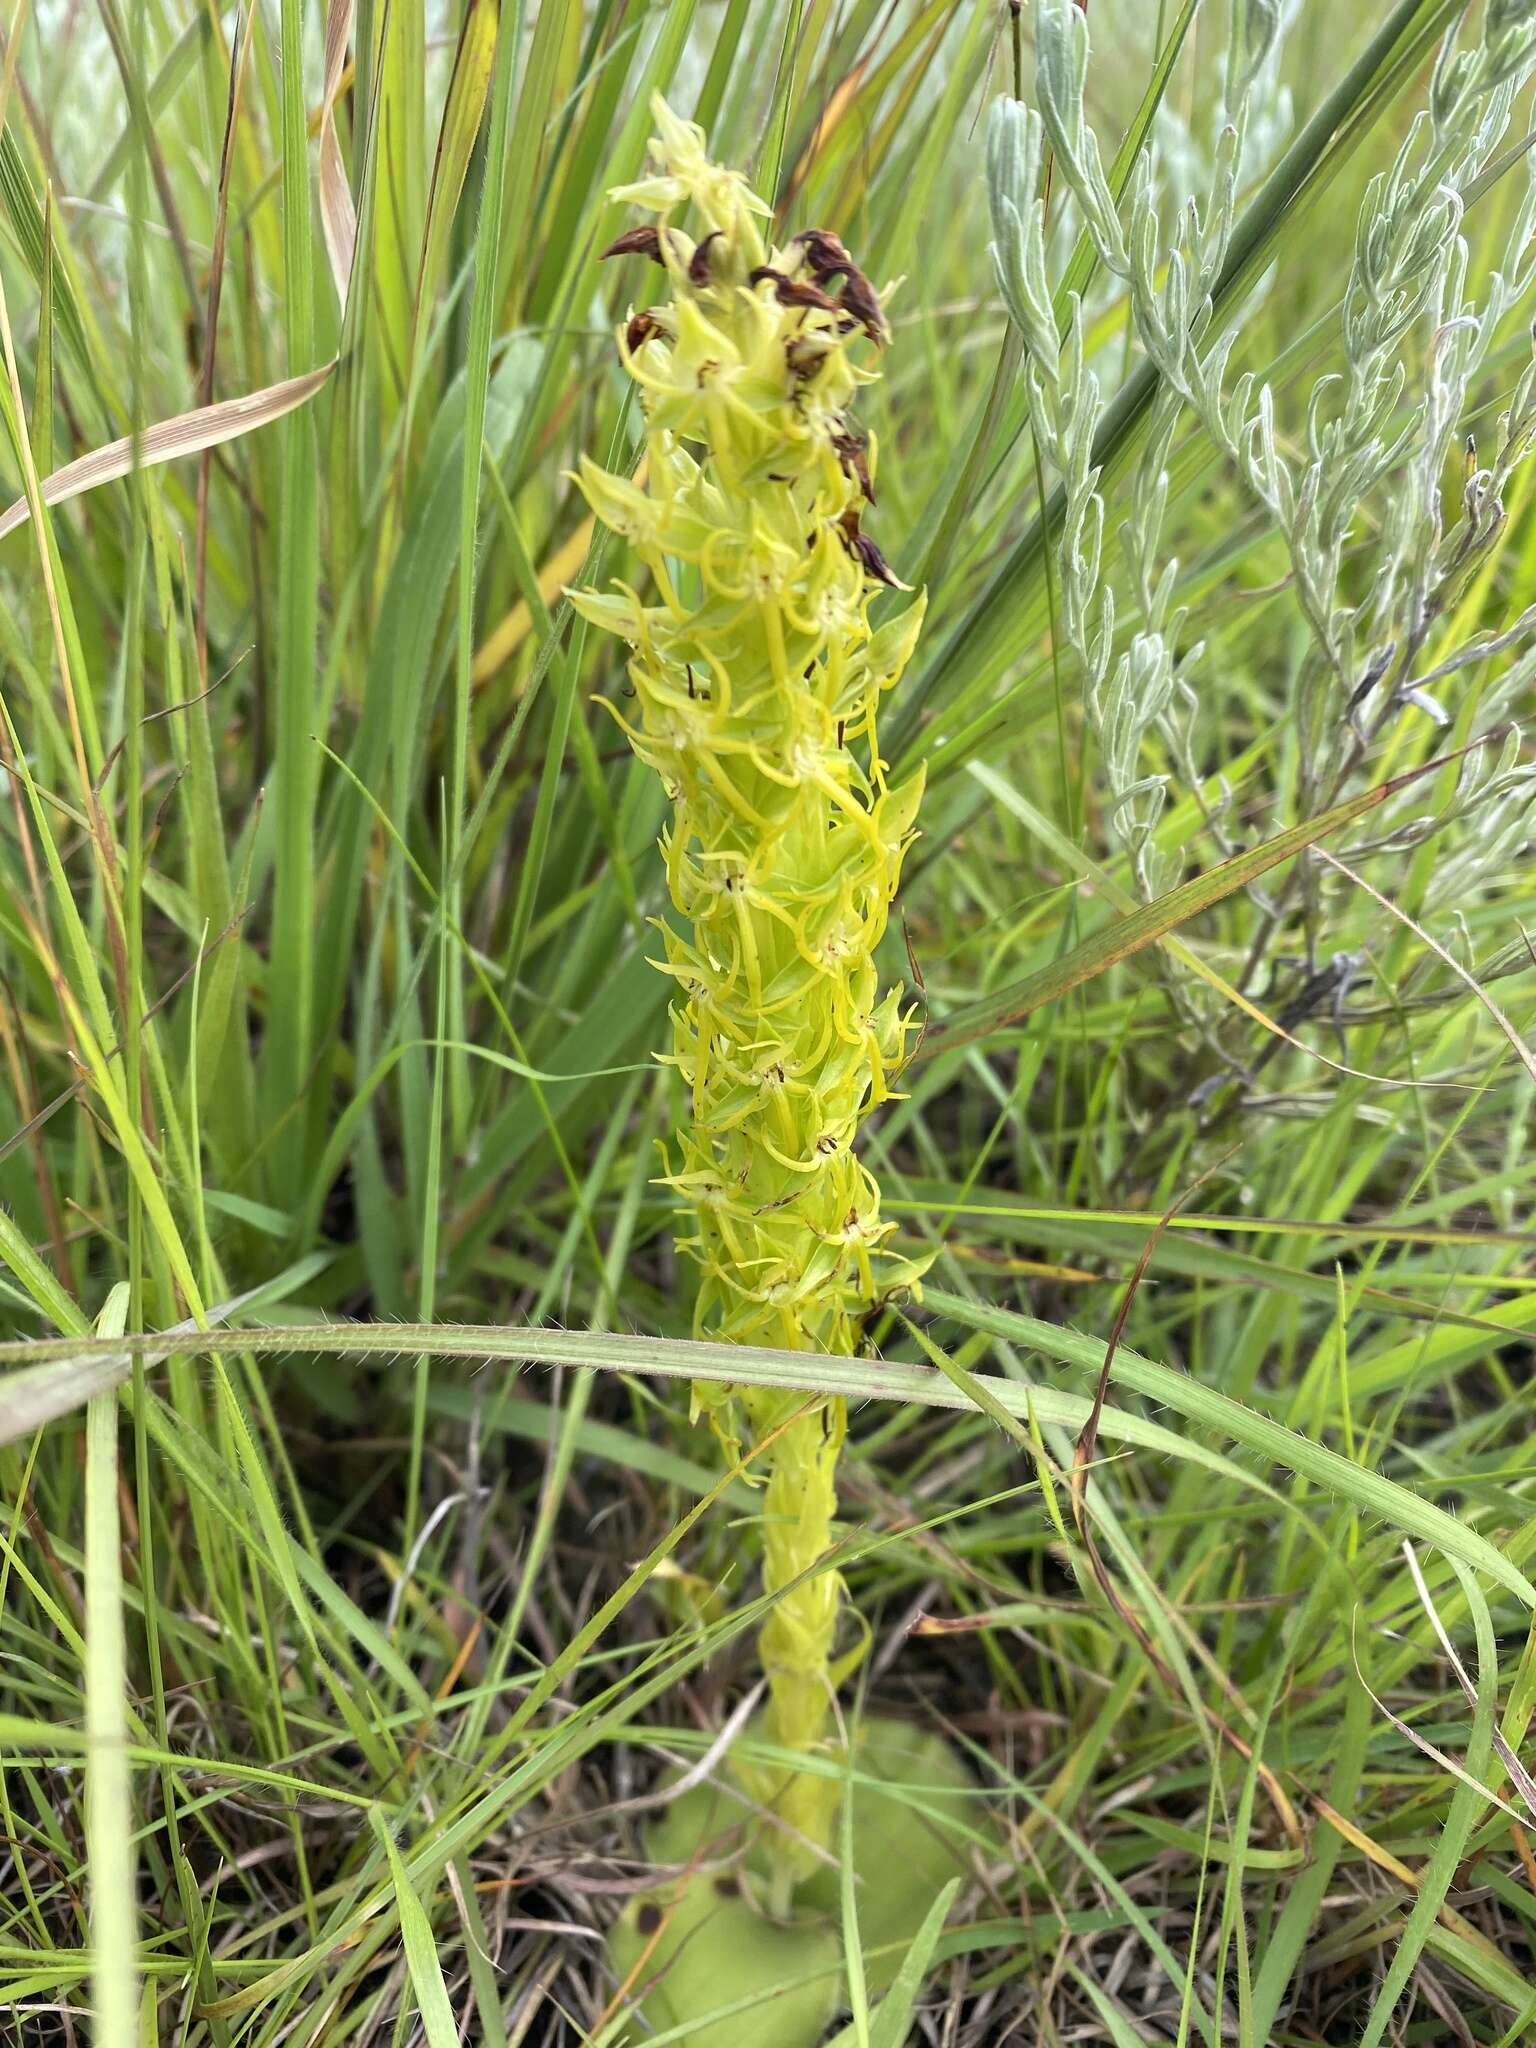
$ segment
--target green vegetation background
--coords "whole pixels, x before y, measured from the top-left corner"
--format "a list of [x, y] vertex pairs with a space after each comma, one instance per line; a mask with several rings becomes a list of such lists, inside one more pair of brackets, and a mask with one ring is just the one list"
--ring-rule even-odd
[[[641, 1878], [635, 1815], [666, 1759], [702, 1759], [750, 1677], [755, 1614], [741, 1491], [687, 1415], [689, 1297], [654, 1150], [677, 1114], [653, 940], [662, 798], [591, 700], [623, 675], [561, 601], [564, 584], [619, 572], [566, 474], [582, 450], [621, 468], [637, 438], [611, 336], [638, 286], [596, 266], [661, 88], [800, 225], [836, 229], [878, 280], [904, 276], [870, 425], [883, 445], [872, 533], [930, 605], [922, 651], [885, 723], [894, 764], [926, 757], [930, 784], [889, 971], [920, 978], [932, 1025], [907, 1096], [870, 1137], [889, 1211], [938, 1256], [924, 1309], [887, 1317], [841, 1383], [859, 1395], [843, 1476], [850, 1596], [875, 1636], [861, 1698], [952, 1734], [1008, 1821], [937, 1946], [910, 2025], [928, 2041], [1514, 2042], [1531, 2032], [1536, 1879], [1517, 1758], [1536, 1697], [1529, 1196], [1531, 907], [1522, 786], [1451, 839], [1372, 856], [1370, 819], [1328, 837], [1388, 902], [1318, 865], [1320, 961], [1355, 957], [1344, 1054], [1254, 888], [1229, 886], [1209, 810], [1245, 848], [1317, 839], [1298, 691], [1309, 641], [1284, 545], [1193, 424], [1174, 434], [1165, 542], [1203, 659], [1196, 783], [1172, 782], [1156, 840], [1187, 893], [1139, 914], [1073, 664], [1059, 649], [1040, 462], [986, 245], [985, 108], [1031, 68], [1029, 24], [986, 0], [512, 0], [333, 8], [330, 27], [297, 0], [236, 17], [176, 3], [27, 13], [5, 28], [0, 180], [5, 493], [199, 404], [264, 393], [219, 447], [196, 424], [0, 544], [0, 1324], [0, 2039], [22, 2043], [566, 2042], [636, 2038], [596, 1936]], [[1343, 8], [1295, 7], [1217, 298], [1293, 449], [1337, 341], [1358, 203], [1420, 104], [1451, 0]], [[1089, 110], [1118, 177], [1156, 137], [1169, 203], [1205, 176], [1228, 10], [1094, 0]], [[1064, 239], [1104, 390], [1108, 562], [1147, 417], [1122, 291]], [[1495, 545], [1441, 624], [1448, 647], [1520, 614], [1536, 570], [1531, 470], [1517, 470]], [[1452, 729], [1408, 713], [1373, 748], [1361, 789], [1480, 737], [1497, 661], [1443, 687]], [[1525, 100], [1464, 221], [1474, 279], [1503, 263], [1525, 185]], [[1075, 1523], [1068, 1473], [1118, 1307], [1152, 1223], [1204, 1176], [1136, 1291]], [[1486, 451], [1529, 355], [1529, 308], [1510, 309], [1464, 422]], [[177, 1327], [182, 1338], [127, 1357], [77, 1340]], [[1369, 579], [1381, 509], [1353, 525], [1345, 578]], [[1457, 796], [1451, 767], [1404, 799], [1428, 815]], [[341, 1316], [378, 1326], [342, 1353], [313, 1326]]]

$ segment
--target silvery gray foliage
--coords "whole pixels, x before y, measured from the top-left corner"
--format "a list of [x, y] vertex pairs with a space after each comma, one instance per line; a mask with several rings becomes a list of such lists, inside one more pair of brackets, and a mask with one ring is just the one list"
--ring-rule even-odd
[[1287, 33], [1306, 0], [1285, 0], [1259, 17], [1268, 51], [1241, 70], [1229, 64], [1225, 73], [1226, 89], [1218, 100], [1198, 95], [1187, 117], [1170, 96], [1161, 102], [1153, 119], [1164, 208], [1175, 211], [1207, 190], [1213, 181], [1214, 155], [1230, 116], [1233, 86], [1246, 93], [1246, 121], [1243, 156], [1245, 181], [1251, 189], [1277, 159], [1293, 130], [1293, 96], [1281, 73], [1281, 60]]
[[[1168, 488], [1166, 456], [1182, 407], [1195, 401], [1185, 375], [1230, 238], [1253, 83], [1270, 68], [1284, 13], [1279, 0], [1252, 0], [1235, 7], [1226, 83], [1227, 121], [1216, 142], [1208, 192], [1180, 208], [1171, 243], [1161, 233], [1158, 172], [1147, 155], [1137, 164], [1124, 226], [1083, 101], [1090, 44], [1086, 17], [1073, 0], [1035, 0], [1036, 106], [1005, 98], [993, 106], [988, 129], [988, 189], [993, 231], [991, 251], [999, 284], [1023, 342], [1025, 393], [1040, 453], [1062, 483], [1065, 503], [1057, 554], [1063, 636], [1084, 667], [1086, 708], [1098, 742], [1110, 799], [1109, 818], [1144, 896], [1156, 895], [1173, 880], [1173, 864], [1152, 842], [1165, 797], [1166, 777], [1145, 763], [1148, 737], [1160, 730], [1177, 759], [1190, 754], [1189, 714], [1199, 700], [1189, 676], [1202, 649], [1178, 650], [1186, 618], [1171, 608], [1178, 562], [1158, 559]], [[1131, 515], [1120, 535], [1139, 609], [1139, 623], [1127, 646], [1114, 657], [1114, 603], [1102, 562], [1104, 511], [1091, 451], [1102, 414], [1099, 380], [1086, 361], [1083, 309], [1076, 293], [1068, 295], [1064, 335], [1059, 330], [1049, 280], [1041, 171], [1046, 143], [1105, 269], [1129, 289], [1138, 336], [1163, 373], [1164, 385], [1132, 486]]]
[[1060, 580], [1064, 635], [1084, 663], [1091, 689], [1103, 681], [1113, 641], [1114, 616], [1111, 596], [1100, 575], [1103, 533], [1103, 504], [1090, 455], [1101, 412], [1098, 378], [1086, 365], [1083, 312], [1079, 296], [1071, 293], [1065, 339], [1059, 335], [1046, 268], [1044, 209], [1040, 194], [1044, 136], [1039, 115], [1019, 101], [1001, 100], [994, 108], [987, 139], [988, 181], [994, 230], [992, 253], [1003, 295], [1024, 344], [1023, 374], [1031, 418], [1041, 455], [1063, 484], [1066, 503]]
[[[1289, 543], [1302, 604], [1325, 662], [1348, 693], [1389, 640], [1395, 646], [1373, 690], [1401, 671], [1401, 656], [1423, 639], [1427, 593], [1415, 563], [1431, 570], [1439, 537], [1439, 475], [1447, 435], [1455, 430], [1470, 381], [1513, 294], [1496, 275], [1481, 309], [1462, 298], [1467, 253], [1459, 232], [1467, 189], [1488, 161], [1505, 126], [1516, 77], [1536, 52], [1536, 27], [1519, 36], [1521, 65], [1508, 38], [1461, 61], [1443, 47], [1427, 112], [1416, 118], [1391, 170], [1372, 179], [1362, 206], [1341, 319], [1344, 371], [1315, 385], [1307, 413], [1304, 463], [1294, 463], [1276, 447], [1273, 394], [1245, 375], [1223, 405], [1219, 385], [1227, 347], [1215, 351], [1189, 381], [1202, 419], [1281, 526]], [[1366, 608], [1374, 643], [1361, 658], [1358, 615], [1338, 593], [1343, 553], [1364, 500], [1397, 472], [1404, 487], [1393, 491], [1376, 589]], [[1423, 323], [1433, 330], [1426, 391], [1405, 406], [1407, 343]], [[1521, 250], [1532, 228], [1528, 197], [1515, 244]]]
[[[1146, 758], [1154, 745], [1192, 791], [1203, 779], [1196, 648], [1180, 650], [1186, 622], [1171, 606], [1177, 564], [1161, 558], [1168, 447], [1181, 419], [1193, 415], [1282, 535], [1314, 653], [1298, 670], [1293, 715], [1304, 739], [1298, 800], [1307, 813], [1337, 800], [1389, 722], [1407, 713], [1452, 723], [1462, 689], [1481, 665], [1515, 657], [1477, 693], [1485, 730], [1533, 679], [1522, 647], [1536, 632], [1536, 606], [1504, 631], [1424, 656], [1500, 529], [1508, 478], [1536, 440], [1536, 365], [1522, 375], [1486, 462], [1467, 440], [1462, 501], [1448, 513], [1441, 492], [1493, 341], [1536, 277], [1536, 173], [1529, 170], [1503, 269], [1472, 291], [1462, 223], [1467, 203], [1503, 139], [1515, 98], [1536, 69], [1536, 0], [1498, 0], [1462, 7], [1437, 56], [1426, 101], [1389, 169], [1372, 179], [1362, 203], [1341, 310], [1342, 370], [1314, 384], [1301, 422], [1283, 428], [1274, 391], [1248, 371], [1227, 380], [1238, 325], [1212, 331], [1211, 293], [1230, 242], [1258, 100], [1272, 100], [1289, 5], [1282, 0], [1237, 0], [1232, 9], [1220, 128], [1202, 193], [1184, 200], [1167, 232], [1165, 179], [1155, 157], [1142, 155], [1123, 206], [1116, 203], [1084, 105], [1090, 31], [1075, 0], [1035, 0], [1036, 106], [1003, 99], [991, 111], [988, 181], [996, 277], [1023, 343], [1025, 391], [1042, 454], [1065, 488], [1057, 549], [1063, 636], [1084, 666], [1086, 707], [1101, 753], [1113, 827], [1146, 894], [1168, 882], [1153, 841], [1166, 777]], [[1092, 451], [1103, 407], [1075, 298], [1059, 333], [1052, 300], [1040, 175], [1045, 144], [1105, 267], [1124, 287], [1136, 341], [1160, 373], [1160, 390], [1120, 535], [1138, 612], [1128, 643], [1115, 650], [1115, 609], [1102, 564], [1104, 513]], [[1488, 749], [1467, 758], [1452, 802], [1430, 815], [1411, 794], [1364, 851], [1406, 851], [1457, 819], [1478, 825], [1438, 858], [1437, 897], [1450, 876], [1462, 891], [1520, 842], [1533, 788], [1510, 742], [1495, 763]], [[1276, 903], [1259, 896], [1267, 923], [1301, 912], [1309, 955], [1317, 944], [1321, 882], [1305, 860]], [[1368, 514], [1373, 529], [1365, 574], [1358, 562]]]
[[1127, 851], [1139, 887], [1150, 899], [1176, 881], [1176, 863], [1157, 848], [1153, 837], [1164, 807], [1167, 777], [1147, 771], [1143, 757], [1148, 733], [1159, 730], [1176, 760], [1186, 750], [1189, 717], [1199, 703], [1193, 680], [1205, 643], [1184, 644], [1187, 608], [1173, 606], [1178, 567], [1176, 558], [1158, 558], [1168, 493], [1167, 454], [1180, 409], [1176, 396], [1164, 393], [1155, 406], [1145, 449], [1132, 479], [1130, 517], [1120, 526], [1119, 537], [1141, 625], [1114, 663], [1108, 684], [1089, 684], [1087, 708], [1098, 739], [1111, 794], [1110, 823]]
[[[1503, 486], [1530, 444], [1533, 421], [1528, 373], [1502, 426], [1499, 453], [1486, 470], [1470, 457], [1459, 522], [1446, 534], [1440, 484], [1488, 349], [1507, 314], [1532, 284], [1536, 183], [1530, 175], [1510, 240], [1508, 269], [1493, 274], [1480, 298], [1467, 292], [1468, 252], [1461, 230], [1466, 201], [1507, 128], [1513, 98], [1536, 67], [1536, 11], [1528, 4], [1487, 7], [1478, 38], [1464, 49], [1455, 27], [1440, 47], [1426, 109], [1414, 120], [1390, 170], [1372, 179], [1362, 204], [1341, 315], [1344, 370], [1312, 387], [1299, 461], [1282, 452], [1272, 391], [1245, 374], [1223, 395], [1232, 330], [1187, 370], [1185, 385], [1194, 411], [1279, 526], [1289, 549], [1297, 593], [1318, 653], [1304, 673], [1298, 709], [1306, 742], [1300, 799], [1309, 810], [1335, 800], [1372, 739], [1406, 706], [1447, 725], [1451, 715], [1415, 670], [1426, 642], [1503, 521]], [[1456, 819], [1498, 805], [1504, 825], [1496, 838], [1480, 825], [1477, 845], [1491, 855], [1508, 841], [1507, 826], [1524, 778], [1514, 769], [1491, 776], [1474, 756], [1463, 771], [1456, 800], [1432, 821], [1407, 817], [1376, 845], [1401, 851]], [[1379, 521], [1374, 574], [1363, 602], [1353, 602], [1343, 586], [1344, 556], [1369, 506]], [[1435, 666], [1435, 680], [1467, 664], [1458, 652]]]

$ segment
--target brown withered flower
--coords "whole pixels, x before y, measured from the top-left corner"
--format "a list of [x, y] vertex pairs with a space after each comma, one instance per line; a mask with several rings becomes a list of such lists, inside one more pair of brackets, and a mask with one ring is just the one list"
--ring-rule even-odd
[[878, 295], [863, 273], [853, 267], [844, 277], [839, 304], [877, 345], [883, 345], [888, 338], [889, 331]]
[[755, 267], [749, 275], [749, 284], [771, 281], [777, 299], [781, 304], [836, 313], [841, 311], [840, 302], [815, 284], [802, 280], [792, 279], [782, 272], [767, 265]]
[[660, 228], [653, 224], [645, 224], [629, 229], [622, 233], [602, 251], [599, 260], [605, 261], [611, 258], [635, 254], [645, 255], [652, 261], [664, 267], [660, 246]]
[[877, 292], [836, 234], [825, 229], [808, 229], [795, 238], [795, 243], [820, 287], [824, 289], [834, 278], [843, 280], [836, 304], [876, 345], [883, 345], [888, 338], [888, 328]]
[[849, 554], [860, 563], [868, 576], [891, 588], [906, 590], [911, 588], [895, 575], [877, 544], [860, 530], [860, 514], [857, 506], [850, 506], [841, 516], [837, 523], [839, 535]]
[[867, 502], [874, 505], [876, 499], [869, 471], [866, 444], [851, 432], [837, 432], [832, 435], [832, 445], [838, 456], [839, 462], [845, 474], [857, 480]]
[[649, 339], [658, 335], [666, 337], [668, 330], [652, 311], [642, 309], [630, 315], [625, 334], [625, 346], [628, 353], [633, 354]]
[[688, 265], [688, 275], [690, 283], [701, 288], [708, 285], [712, 279], [711, 258], [709, 253], [711, 244], [722, 238], [720, 230], [709, 232], [697, 245]]
[[832, 277], [845, 276], [857, 266], [838, 236], [830, 230], [808, 229], [794, 237], [794, 241], [802, 250], [808, 266], [820, 282]]

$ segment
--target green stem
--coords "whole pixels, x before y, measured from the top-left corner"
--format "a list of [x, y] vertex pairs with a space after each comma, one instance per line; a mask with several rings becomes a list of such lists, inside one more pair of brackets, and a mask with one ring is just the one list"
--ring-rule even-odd
[[[762, 1731], [768, 1743], [797, 1755], [813, 1754], [822, 1746], [835, 1697], [832, 1657], [843, 1588], [836, 1572], [816, 1569], [831, 1549], [836, 1502], [835, 1469], [846, 1421], [846, 1405], [836, 1398], [807, 1407], [790, 1421], [772, 1448], [762, 1511], [764, 1591], [775, 1600], [759, 1636], [759, 1651], [770, 1694]], [[813, 1872], [832, 1841], [841, 1789], [837, 1778], [768, 1766], [754, 1789], [784, 1825], [768, 1837], [781, 1916], [793, 1885]], [[797, 1397], [755, 1394], [746, 1401], [748, 1416], [759, 1435], [782, 1413], [794, 1414]]]

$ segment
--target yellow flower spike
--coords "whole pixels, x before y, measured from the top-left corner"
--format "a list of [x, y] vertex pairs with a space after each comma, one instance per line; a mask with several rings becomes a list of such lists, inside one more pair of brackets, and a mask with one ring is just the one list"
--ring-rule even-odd
[[[915, 1287], [923, 1266], [891, 1255], [876, 1182], [852, 1150], [860, 1119], [889, 1095], [915, 1027], [898, 987], [880, 996], [874, 959], [913, 830], [922, 776], [888, 789], [876, 731], [878, 699], [901, 675], [922, 624], [922, 597], [875, 631], [867, 613], [877, 587], [897, 581], [860, 527], [876, 457], [848, 413], [888, 334], [877, 297], [833, 236], [813, 231], [773, 250], [762, 239], [771, 212], [736, 173], [709, 162], [702, 133], [657, 102], [649, 174], [614, 194], [660, 218], [622, 233], [609, 252], [660, 261], [673, 296], [629, 320], [619, 347], [645, 419], [645, 462], [630, 480], [583, 461], [577, 481], [596, 515], [630, 542], [652, 570], [664, 605], [645, 607], [635, 593], [575, 595], [583, 618], [629, 643], [632, 716], [609, 707], [639, 756], [663, 778], [675, 810], [662, 842], [669, 893], [688, 930], [665, 929], [665, 970], [676, 982], [670, 1058], [689, 1094], [692, 1120], [664, 1183], [692, 1207], [695, 1235], [677, 1239], [700, 1266], [696, 1332], [716, 1340], [850, 1354], [869, 1315], [895, 1287]], [[833, 1688], [859, 1654], [835, 1658], [842, 1584], [826, 1565], [836, 1507], [834, 1469], [847, 1422], [842, 1401], [712, 1385], [695, 1388], [694, 1403], [724, 1445], [778, 1431], [767, 1456], [762, 1519], [765, 1588], [775, 1599], [759, 1641], [770, 1692], [763, 1737], [790, 1757], [828, 1750]], [[785, 1823], [768, 1835], [779, 1910], [833, 1841], [838, 1778], [782, 1767], [751, 1774], [747, 1788]], [[666, 576], [667, 561], [694, 564], [701, 596], [692, 609]]]

